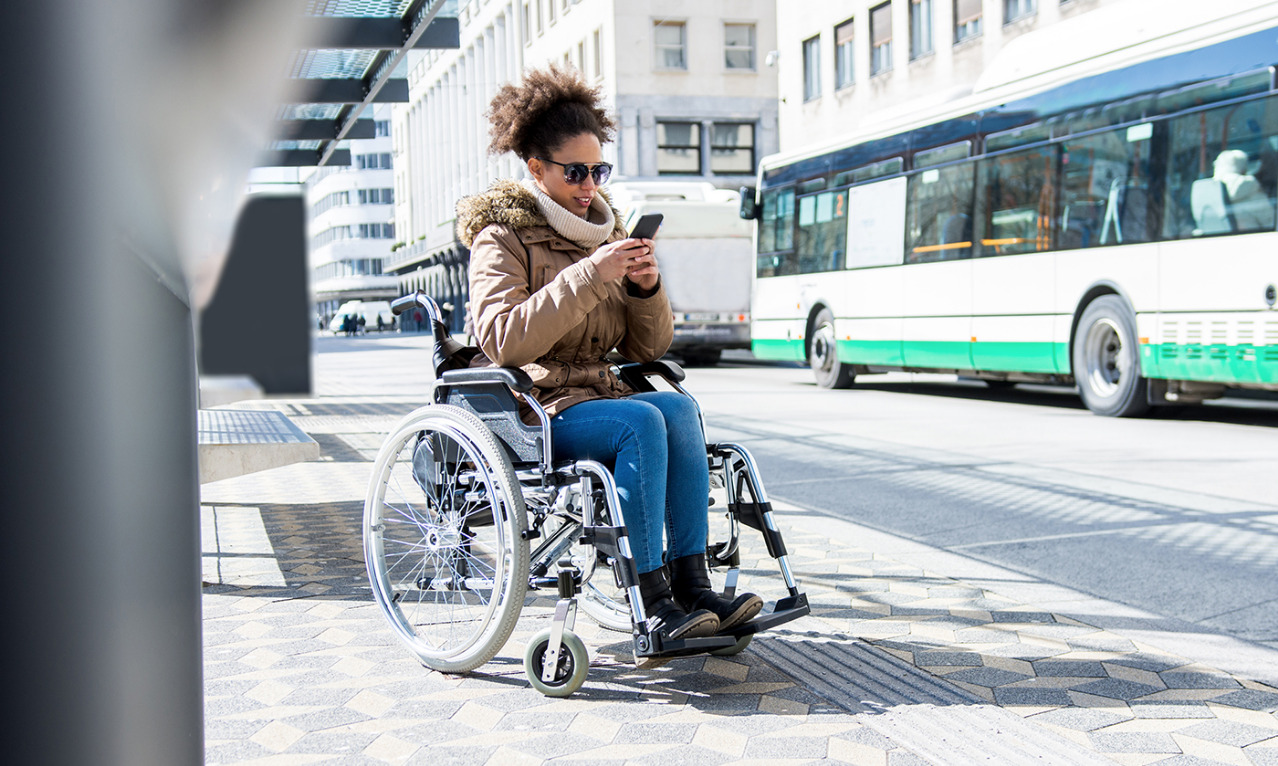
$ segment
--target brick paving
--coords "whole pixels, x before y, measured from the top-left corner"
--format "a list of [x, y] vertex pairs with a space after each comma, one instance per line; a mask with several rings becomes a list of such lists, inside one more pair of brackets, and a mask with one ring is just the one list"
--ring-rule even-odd
[[[315, 461], [203, 486], [206, 757], [209, 764], [530, 764], [547, 762], [665, 764], [784, 763], [920, 764], [925, 763], [1065, 763], [1278, 765], [1278, 688], [1178, 657], [1114, 628], [1106, 630], [859, 545], [851, 525], [831, 525], [781, 501], [778, 512], [794, 569], [813, 605], [813, 614], [769, 634], [735, 657], [692, 657], [634, 666], [627, 636], [603, 630], [582, 614], [576, 625], [592, 656], [584, 688], [569, 699], [547, 699], [529, 687], [521, 666], [525, 642], [550, 622], [554, 594], [530, 593], [514, 635], [493, 661], [467, 676], [440, 674], [422, 667], [398, 644], [370, 598], [361, 550], [362, 499], [381, 436], [423, 398], [402, 376], [377, 374], [417, 361], [421, 341], [355, 339], [371, 352], [318, 355], [315, 397], [242, 403], [239, 407], [279, 409], [320, 443], [323, 455]], [[743, 566], [745, 584], [771, 600], [782, 590], [760, 542], [747, 538]], [[712, 437], [732, 425], [710, 421]]]

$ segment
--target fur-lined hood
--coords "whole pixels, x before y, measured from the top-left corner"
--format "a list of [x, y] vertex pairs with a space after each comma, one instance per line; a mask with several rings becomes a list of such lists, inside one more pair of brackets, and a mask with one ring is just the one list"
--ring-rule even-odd
[[[518, 181], [499, 180], [487, 191], [460, 199], [457, 204], [455, 230], [457, 238], [465, 247], [470, 248], [477, 235], [487, 226], [495, 223], [504, 224], [516, 230], [537, 227], [551, 227], [538, 207], [535, 194]], [[612, 209], [614, 217], [614, 236], [626, 236], [620, 212], [613, 206], [606, 192], [601, 188], [598, 193]]]

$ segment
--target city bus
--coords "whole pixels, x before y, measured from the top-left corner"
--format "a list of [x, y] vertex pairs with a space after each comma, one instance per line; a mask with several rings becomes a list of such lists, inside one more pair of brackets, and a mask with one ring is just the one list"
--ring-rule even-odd
[[1122, 14], [1148, 13], [1151, 4], [1111, 5], [1012, 41], [967, 97], [825, 147], [761, 161], [757, 189], [744, 189], [741, 216], [757, 220], [751, 330], [752, 351], [760, 359], [806, 361], [823, 388], [848, 388], [858, 375], [892, 371], [941, 372], [986, 380], [993, 387], [1025, 382], [1074, 384], [1087, 407], [1101, 416], [1135, 416], [1158, 404], [1199, 402], [1235, 387], [1278, 391], [1278, 235], [1275, 231], [1278, 190], [1278, 14], [1273, 3], [1223, 1], [1197, 11], [1248, 6], [1224, 19], [1124, 18]]

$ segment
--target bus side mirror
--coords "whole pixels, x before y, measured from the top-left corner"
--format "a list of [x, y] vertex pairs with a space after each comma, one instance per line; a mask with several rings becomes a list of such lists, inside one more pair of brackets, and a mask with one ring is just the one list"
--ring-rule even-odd
[[753, 220], [759, 218], [761, 213], [761, 209], [756, 203], [756, 190], [752, 187], [740, 187], [740, 206], [739, 215], [742, 219]]

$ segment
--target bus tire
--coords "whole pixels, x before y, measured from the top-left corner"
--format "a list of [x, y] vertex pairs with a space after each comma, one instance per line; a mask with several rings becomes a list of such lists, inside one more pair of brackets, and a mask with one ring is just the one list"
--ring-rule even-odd
[[837, 337], [834, 331], [834, 318], [830, 309], [822, 308], [815, 318], [809, 338], [808, 361], [819, 387], [830, 389], [850, 388], [856, 378], [851, 366], [840, 362], [837, 353]]
[[1113, 417], [1129, 417], [1141, 415], [1149, 409], [1147, 394], [1149, 382], [1141, 376], [1134, 314], [1125, 302], [1117, 295], [1103, 295], [1088, 304], [1081, 317], [1074, 334], [1072, 353], [1072, 367], [1079, 392], [1086, 406], [1097, 415]]

